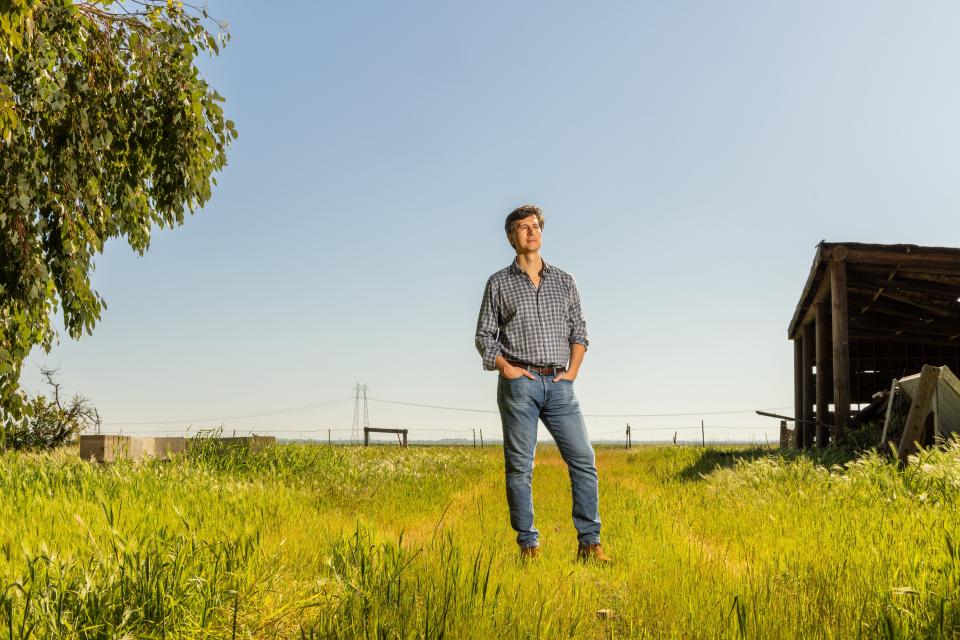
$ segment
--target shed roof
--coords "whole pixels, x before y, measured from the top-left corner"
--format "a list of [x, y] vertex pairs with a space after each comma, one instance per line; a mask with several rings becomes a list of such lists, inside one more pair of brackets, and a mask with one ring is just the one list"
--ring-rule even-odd
[[847, 269], [849, 333], [852, 338], [865, 338], [960, 345], [960, 249], [902, 244], [893, 245], [820, 242], [810, 272], [788, 330], [788, 338], [796, 339], [804, 323], [810, 320], [814, 301], [826, 298], [830, 287], [829, 266], [832, 261], [845, 261]]

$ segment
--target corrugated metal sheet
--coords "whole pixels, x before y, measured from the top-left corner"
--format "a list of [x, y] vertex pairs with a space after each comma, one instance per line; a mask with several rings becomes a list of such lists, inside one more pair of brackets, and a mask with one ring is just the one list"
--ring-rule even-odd
[[[960, 381], [947, 366], [941, 366], [936, 390], [931, 409], [937, 416], [941, 435], [946, 436], [955, 433], [960, 433]], [[899, 379], [898, 386], [912, 399], [917, 389], [920, 377], [919, 373]]]

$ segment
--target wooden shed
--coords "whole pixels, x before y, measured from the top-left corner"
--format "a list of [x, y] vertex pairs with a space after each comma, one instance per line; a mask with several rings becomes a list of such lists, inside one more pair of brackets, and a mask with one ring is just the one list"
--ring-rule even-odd
[[919, 372], [924, 364], [949, 367], [956, 372], [960, 370], [960, 248], [821, 242], [788, 330], [788, 336], [794, 343], [795, 415], [797, 419], [797, 441], [800, 446], [823, 445], [846, 428], [859, 406], [870, 402], [872, 394], [889, 388], [893, 379]]

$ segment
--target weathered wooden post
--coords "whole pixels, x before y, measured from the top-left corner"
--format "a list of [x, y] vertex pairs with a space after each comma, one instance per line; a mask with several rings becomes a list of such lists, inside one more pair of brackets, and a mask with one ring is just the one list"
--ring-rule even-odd
[[829, 413], [830, 379], [828, 360], [830, 349], [830, 318], [829, 307], [825, 301], [815, 303], [815, 356], [816, 376], [815, 385], [816, 407], [816, 445], [824, 448], [829, 442]]
[[846, 259], [848, 251], [843, 245], [834, 248], [830, 268], [830, 283], [832, 315], [833, 377], [836, 437], [840, 437], [845, 432], [850, 416], [850, 378], [847, 283]]
[[803, 360], [802, 335], [798, 335], [793, 341], [794, 345], [794, 417], [796, 419], [795, 436], [799, 436], [799, 431], [803, 414]]
[[809, 448], [813, 442], [814, 430], [813, 411], [815, 400], [814, 385], [815, 381], [813, 372], [815, 344], [814, 324], [811, 320], [802, 326], [803, 366], [803, 408], [802, 415], [797, 417], [803, 420], [797, 422], [798, 445], [802, 448]]

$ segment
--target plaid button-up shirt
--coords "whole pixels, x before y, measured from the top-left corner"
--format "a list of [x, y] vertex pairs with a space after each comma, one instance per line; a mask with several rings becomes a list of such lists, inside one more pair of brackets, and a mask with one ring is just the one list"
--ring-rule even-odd
[[497, 355], [502, 355], [508, 360], [538, 366], [566, 366], [569, 360], [571, 344], [589, 345], [578, 292], [573, 276], [556, 267], [543, 262], [540, 286], [536, 288], [529, 277], [514, 261], [511, 265], [493, 274], [487, 281], [480, 310], [475, 339], [476, 347], [482, 356], [484, 369], [494, 370]]

